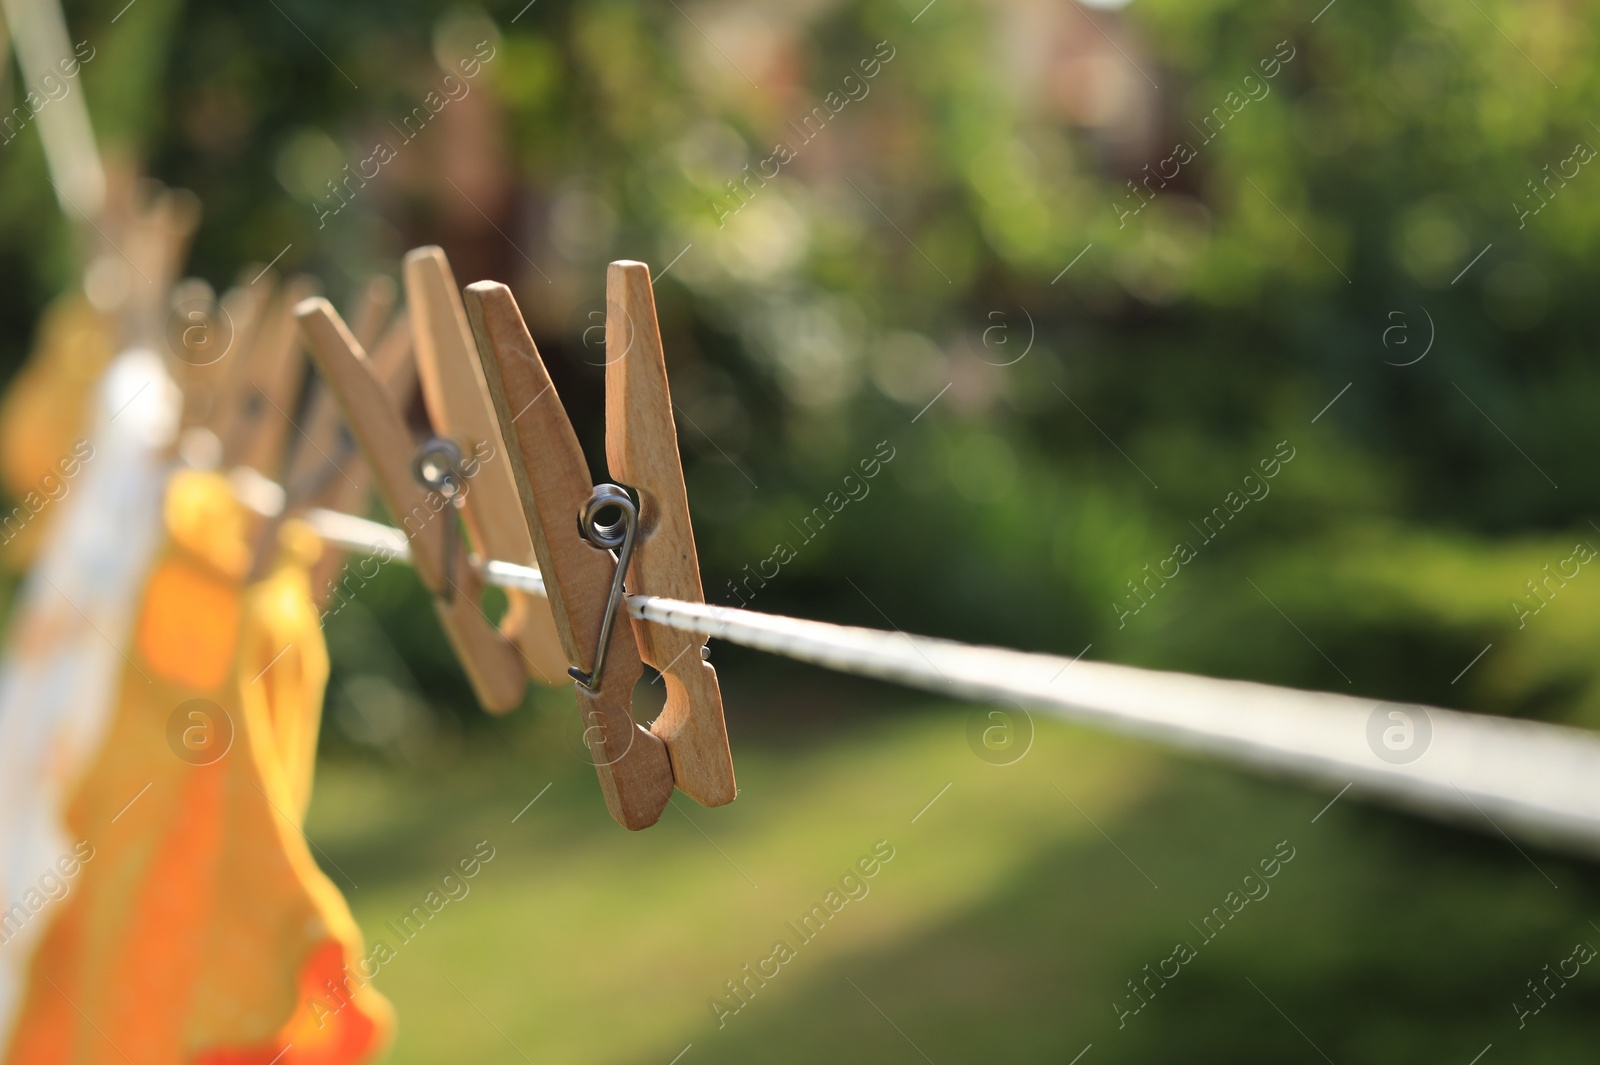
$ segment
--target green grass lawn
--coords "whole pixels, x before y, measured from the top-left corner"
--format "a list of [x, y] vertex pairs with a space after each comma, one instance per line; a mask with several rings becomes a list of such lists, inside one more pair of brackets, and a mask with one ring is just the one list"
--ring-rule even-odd
[[[1498, 837], [1456, 831], [1367, 808], [1354, 789], [1319, 817], [1333, 794], [1279, 785], [1040, 718], [1033, 748], [1014, 765], [987, 765], [967, 745], [970, 710], [929, 699], [887, 712], [864, 708], [882, 689], [818, 689], [822, 724], [729, 697], [741, 798], [726, 808], [705, 810], [679, 794], [656, 828], [629, 834], [609, 821], [590, 770], [555, 735], [550, 706], [476, 732], [458, 752], [420, 770], [343, 756], [325, 759], [308, 829], [366, 932], [397, 951], [376, 980], [401, 1015], [394, 1063], [661, 1063], [751, 1062], [1068, 1062], [1091, 1045], [1082, 1062], [1468, 1062], [1492, 1043], [1482, 1062], [1594, 1062], [1600, 965], [1585, 968], [1520, 1030], [1514, 1005], [1583, 938], [1600, 947], [1600, 879], [1591, 868]], [[463, 897], [446, 905], [410, 943], [389, 929], [483, 840], [495, 849]], [[788, 929], [882, 840], [894, 853], [808, 943]], [[1294, 855], [1210, 941], [1195, 926], [1281, 846]], [[725, 984], [770, 955], [781, 937], [795, 953], [719, 1025], [713, 999], [737, 1007]], [[1139, 1012], [1129, 987], [1166, 962], [1181, 941], [1194, 952], [1170, 980], [1149, 979]]]

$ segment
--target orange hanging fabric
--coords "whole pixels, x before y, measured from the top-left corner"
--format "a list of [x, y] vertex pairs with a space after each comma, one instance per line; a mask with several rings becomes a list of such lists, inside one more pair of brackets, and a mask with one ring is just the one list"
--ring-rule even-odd
[[61, 465], [90, 428], [95, 390], [112, 358], [112, 339], [105, 321], [81, 293], [74, 292], [57, 299], [45, 311], [38, 326], [36, 347], [0, 398], [0, 483], [18, 505], [0, 517], [0, 567], [24, 572], [36, 556], [48, 521], [30, 521], [31, 517], [66, 492]]
[[344, 1065], [373, 1060], [386, 1046], [393, 1026], [390, 1006], [364, 979], [361, 937], [338, 889], [318, 868], [302, 831], [328, 663], [307, 576], [322, 548], [314, 533], [296, 521], [282, 526], [280, 559], [265, 579], [248, 588], [247, 515], [217, 474], [186, 471], [173, 475], [165, 503], [167, 542], [156, 563], [136, 620], [120, 695], [103, 749], [68, 811], [71, 832], [94, 848], [33, 961], [23, 1007], [6, 1060], [15, 1065], [72, 1061], [81, 1065], [135, 1061], [152, 1065]]
[[[178, 412], [178, 397], [155, 352], [130, 349], [117, 357], [94, 392], [89, 432], [53, 465], [61, 477], [52, 503], [22, 528], [52, 527], [13, 604], [0, 664], [0, 958], [0, 1052], [9, 1042], [35, 951], [76, 885], [81, 863], [92, 856], [92, 844], [70, 834], [66, 811], [103, 744], [126, 667], [123, 653], [151, 567], [162, 541], [162, 502], [170, 464], [165, 455]], [[8, 470], [15, 474], [25, 457], [7, 450], [15, 439], [2, 445]], [[64, 401], [54, 409], [65, 420], [75, 415]], [[33, 424], [43, 427], [47, 411], [33, 410]], [[26, 404], [52, 403], [43, 392]]]

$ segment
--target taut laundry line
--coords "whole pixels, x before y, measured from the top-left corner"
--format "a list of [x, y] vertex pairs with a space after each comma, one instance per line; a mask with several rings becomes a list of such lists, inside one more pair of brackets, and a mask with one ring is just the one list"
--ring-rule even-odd
[[[1600, 736], [1576, 728], [1427, 707], [1093, 662], [632, 594], [627, 609], [637, 618], [844, 672], [895, 682], [955, 697], [1040, 709], [1055, 716], [1217, 756], [1267, 773], [1342, 788], [1352, 784], [1367, 795], [1409, 811], [1486, 831], [1515, 834], [1557, 848], [1600, 858]], [[404, 535], [394, 528], [341, 513], [313, 509], [307, 519], [325, 539], [347, 549], [410, 557]], [[1390, 764], [1377, 757], [1367, 738], [1375, 712], [1387, 728], [1390, 709], [1408, 715], [1420, 737], [1432, 729], [1425, 754], [1409, 764]], [[481, 567], [486, 583], [545, 595], [538, 569], [491, 560]]]

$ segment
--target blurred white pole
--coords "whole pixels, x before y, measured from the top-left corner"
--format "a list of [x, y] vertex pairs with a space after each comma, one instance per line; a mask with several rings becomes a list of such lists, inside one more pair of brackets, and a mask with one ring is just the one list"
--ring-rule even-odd
[[[103, 213], [106, 196], [106, 179], [81, 85], [68, 77], [59, 65], [63, 60], [77, 63], [59, 0], [0, 0], [17, 56], [24, 91], [17, 106], [30, 114], [39, 130], [48, 169], [62, 210], [71, 218], [78, 214], [93, 224]], [[69, 86], [60, 98], [51, 98], [46, 91], [47, 78]], [[45, 99], [45, 104], [35, 115], [27, 102], [30, 94]]]

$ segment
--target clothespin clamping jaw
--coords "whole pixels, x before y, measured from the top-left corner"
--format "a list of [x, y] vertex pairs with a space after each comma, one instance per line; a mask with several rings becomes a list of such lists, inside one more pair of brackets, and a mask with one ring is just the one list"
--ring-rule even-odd
[[440, 621], [482, 706], [493, 712], [506, 712], [520, 703], [527, 681], [519, 651], [489, 621], [478, 604], [482, 586], [461, 538], [457, 509], [471, 472], [467, 460], [451, 442], [436, 438], [415, 449], [405, 422], [363, 350], [326, 299], [316, 298], [299, 303], [296, 313], [317, 368], [338, 399], [345, 418], [372, 470], [380, 495], [408, 538], [413, 568], [433, 596]]
[[[625, 620], [625, 591], [701, 600], [698, 572], [648, 271], [642, 263], [614, 263], [608, 275], [607, 368], [608, 465], [638, 493], [639, 505], [621, 485], [593, 483], [580, 446], [510, 290], [495, 282], [479, 282], [466, 289], [467, 308], [566, 657], [608, 807], [617, 821], [632, 830], [657, 821], [675, 784], [704, 805], [731, 802], [735, 789], [716, 674], [703, 659], [704, 639]], [[633, 687], [642, 674], [641, 656], [662, 672], [669, 692], [666, 707], [650, 731], [637, 726], [631, 713]]]

